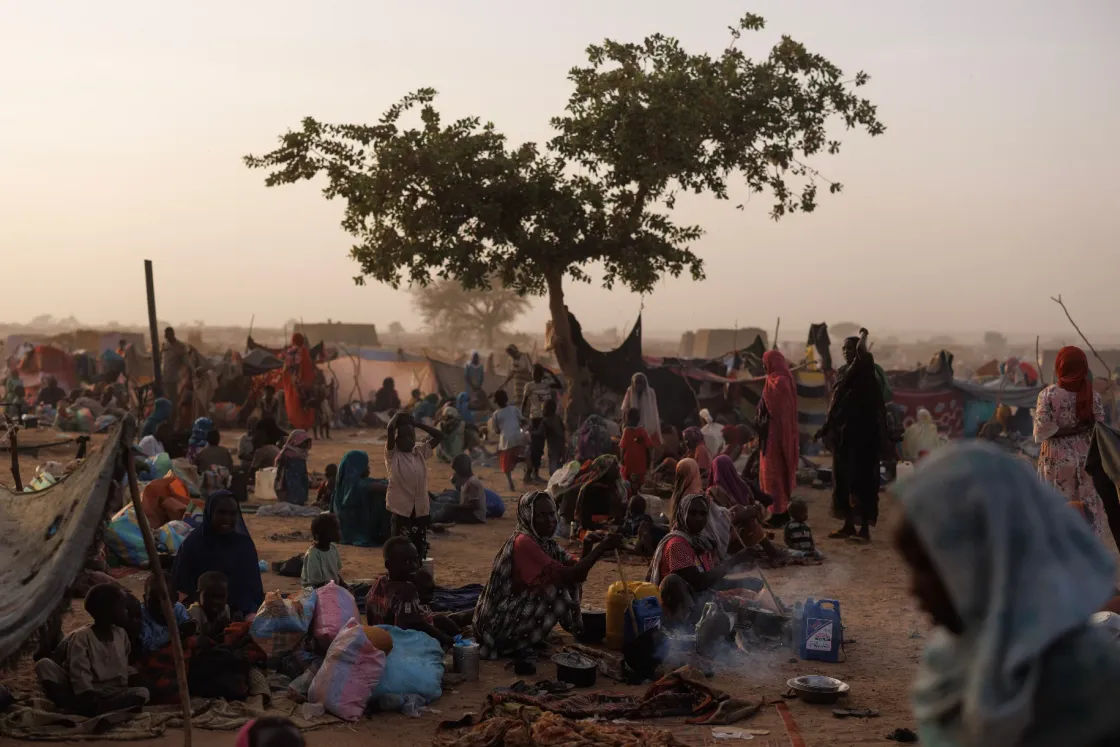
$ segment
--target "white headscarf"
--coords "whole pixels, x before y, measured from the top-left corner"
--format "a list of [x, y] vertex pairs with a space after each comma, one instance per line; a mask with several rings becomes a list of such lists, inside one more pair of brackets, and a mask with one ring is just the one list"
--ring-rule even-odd
[[990, 444], [974, 442], [946, 447], [928, 459], [896, 491], [908, 521], [912, 524], [963, 622], [964, 632], [959, 637], [939, 628], [926, 647], [913, 692], [914, 713], [921, 723], [932, 724], [955, 744], [970, 746], [1018, 745], [1031, 731], [1045, 653], [1060, 639], [1087, 624], [1090, 616], [1112, 596], [1115, 562], [1094, 537], [1089, 525], [1051, 488], [1041, 482], [1025, 461], [1011, 456]]
[[705, 445], [709, 453], [713, 458], [722, 453], [725, 443], [722, 433], [723, 426], [715, 422], [709, 410], [705, 408], [700, 410], [699, 417], [704, 424], [700, 431], [704, 434]]
[[645, 375], [641, 373], [635, 373], [632, 377], [631, 384], [624, 396], [621, 407], [624, 422], [629, 409], [638, 409], [640, 414], [640, 426], [645, 429], [650, 436], [656, 439], [660, 437], [660, 421], [656, 393], [649, 384]]
[[942, 446], [943, 442], [930, 412], [924, 408], [920, 408], [917, 412], [917, 420], [904, 431], [902, 448], [903, 456], [910, 461], [916, 462], [923, 451], [931, 454]]

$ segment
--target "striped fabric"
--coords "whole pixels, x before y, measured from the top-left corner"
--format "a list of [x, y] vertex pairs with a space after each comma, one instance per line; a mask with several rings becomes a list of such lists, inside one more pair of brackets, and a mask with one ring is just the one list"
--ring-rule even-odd
[[[828, 391], [825, 374], [819, 371], [795, 370], [794, 375], [797, 388], [799, 429], [802, 443], [809, 441], [819, 428], [824, 424], [828, 408]], [[742, 398], [739, 404], [739, 410], [745, 422], [753, 424], [764, 387], [765, 379], [760, 378], [741, 385]]]

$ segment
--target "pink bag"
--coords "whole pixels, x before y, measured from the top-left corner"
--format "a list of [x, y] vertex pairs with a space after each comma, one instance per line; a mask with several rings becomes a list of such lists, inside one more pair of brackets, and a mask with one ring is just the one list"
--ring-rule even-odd
[[347, 721], [358, 721], [362, 716], [373, 689], [378, 685], [386, 665], [387, 655], [373, 645], [356, 619], [351, 619], [336, 637], [328, 650], [321, 666], [314, 676], [308, 694], [308, 702], [322, 704], [327, 711]]
[[316, 598], [312, 628], [313, 635], [323, 647], [328, 647], [351, 618], [360, 621], [360, 615], [357, 603], [352, 594], [346, 589], [337, 585], [332, 581], [316, 590]]

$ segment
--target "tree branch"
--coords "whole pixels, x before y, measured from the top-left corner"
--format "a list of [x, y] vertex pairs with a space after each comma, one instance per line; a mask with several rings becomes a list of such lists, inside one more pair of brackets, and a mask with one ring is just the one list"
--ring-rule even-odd
[[1111, 376], [1111, 370], [1109, 366], [1099, 354], [1087, 338], [1073, 319], [1059, 294], [1057, 298], [1051, 296], [1051, 300], [1060, 305], [1063, 311], [1074, 328], [1093, 354], [1102, 365], [1107, 375]]

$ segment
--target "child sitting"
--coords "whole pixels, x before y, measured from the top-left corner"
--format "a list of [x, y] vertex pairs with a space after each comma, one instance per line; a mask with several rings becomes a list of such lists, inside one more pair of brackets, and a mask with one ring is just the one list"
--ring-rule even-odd
[[517, 491], [511, 475], [518, 461], [523, 443], [522, 418], [520, 411], [517, 407], [510, 405], [507, 393], [501, 389], [494, 393], [494, 399], [499, 409], [494, 412], [490, 419], [489, 428], [491, 433], [497, 434], [499, 440], [498, 445], [499, 469], [506, 477], [510, 491]]
[[326, 511], [330, 510], [337, 477], [338, 465], [333, 463], [326, 466], [325, 471], [325, 480], [319, 487], [317, 493], [317, 504], [320, 509]]
[[620, 532], [626, 540], [633, 540], [633, 550], [636, 554], [646, 557], [651, 557], [660, 541], [667, 532], [664, 528], [657, 526], [652, 518], [646, 511], [646, 500], [642, 495], [636, 494], [629, 501], [627, 513]]
[[436, 627], [434, 615], [421, 604], [413, 579], [420, 567], [418, 555], [415, 546], [405, 537], [395, 536], [388, 539], [383, 548], [384, 560], [387, 573], [379, 577], [368, 593], [366, 599], [367, 621], [369, 625], [389, 624], [405, 629], [419, 630], [433, 637], [446, 649], [452, 645], [453, 637]]
[[93, 619], [93, 623], [78, 629], [63, 639], [51, 658], [40, 659], [35, 666], [36, 674], [48, 698], [64, 710], [90, 717], [114, 711], [141, 707], [150, 700], [147, 689], [128, 687], [130, 646], [127, 631], [127, 593], [116, 584], [98, 584], [91, 588], [85, 599], [85, 610]]
[[201, 574], [197, 583], [198, 599], [188, 610], [188, 615], [197, 625], [199, 634], [219, 643], [222, 639], [226, 628], [232, 621], [230, 609], [228, 605], [228, 578], [222, 573], [215, 570]]
[[341, 574], [342, 562], [337, 544], [340, 540], [340, 525], [337, 517], [330, 513], [321, 513], [312, 520], [311, 531], [315, 542], [304, 554], [301, 575], [301, 586], [306, 587], [318, 588], [332, 581], [337, 585], [343, 585]]
[[[170, 644], [169, 626], [164, 616], [153, 573], [146, 581], [144, 591], [144, 601], [141, 608], [140, 640], [144, 653], [151, 653], [159, 650]], [[172, 604], [181, 639], [194, 634], [197, 626], [188, 614], [186, 608], [177, 601]], [[172, 594], [175, 587], [174, 581], [168, 573], [162, 571], [166, 587]]]
[[800, 553], [805, 557], [820, 559], [823, 555], [816, 549], [810, 528], [807, 523], [808, 515], [808, 507], [804, 500], [796, 499], [789, 504], [788, 511], [790, 521], [784, 526], [784, 540], [787, 547]]
[[432, 506], [432, 521], [438, 523], [483, 524], [486, 520], [486, 505], [485, 490], [480, 480], [473, 472], [472, 460], [466, 452], [457, 455], [452, 461], [452, 483], [458, 491], [459, 495], [438, 496], [436, 501]]
[[623, 481], [629, 485], [631, 495], [637, 495], [644, 484], [646, 475], [649, 469], [653, 445], [650, 435], [640, 424], [640, 411], [636, 408], [631, 408], [626, 414], [627, 423], [623, 431], [619, 446], [621, 457], [621, 474]]

